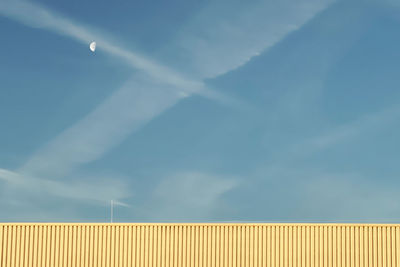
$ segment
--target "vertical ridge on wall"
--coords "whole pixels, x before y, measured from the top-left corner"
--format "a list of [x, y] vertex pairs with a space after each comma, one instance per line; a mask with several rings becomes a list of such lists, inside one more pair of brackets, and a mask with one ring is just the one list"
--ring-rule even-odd
[[393, 267], [400, 267], [400, 225], [362, 225], [340, 224], [0, 224], [0, 267], [41, 267], [45, 266], [54, 267], [113, 267], [117, 266], [126, 267], [243, 267]]

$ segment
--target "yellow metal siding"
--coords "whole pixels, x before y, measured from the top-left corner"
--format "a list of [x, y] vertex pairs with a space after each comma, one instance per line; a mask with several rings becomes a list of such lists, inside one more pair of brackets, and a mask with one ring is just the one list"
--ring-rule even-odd
[[223, 267], [227, 266], [240, 267], [378, 267], [400, 267], [400, 225], [356, 225], [334, 224], [0, 224], [0, 267], [18, 267], [22, 266], [37, 267], [72, 267], [76, 266], [105, 267], [121, 266], [126, 267]]

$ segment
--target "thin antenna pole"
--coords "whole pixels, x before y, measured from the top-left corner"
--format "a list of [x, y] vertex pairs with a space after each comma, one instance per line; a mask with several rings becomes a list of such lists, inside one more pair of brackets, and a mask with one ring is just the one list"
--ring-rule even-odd
[[113, 223], [113, 206], [114, 202], [115, 201], [111, 200], [111, 206], [110, 204], [111, 208], [111, 211], [110, 209], [111, 214], [110, 219], [111, 217], [111, 223]]

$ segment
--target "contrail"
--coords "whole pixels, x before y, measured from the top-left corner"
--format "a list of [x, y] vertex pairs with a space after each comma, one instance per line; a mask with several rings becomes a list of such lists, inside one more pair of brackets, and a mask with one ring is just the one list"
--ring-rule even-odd
[[[31, 27], [45, 29], [60, 35], [67, 36], [85, 45], [95, 40], [101, 50], [121, 59], [140, 72], [122, 88], [115, 91], [112, 96], [75, 124], [68, 128], [30, 158], [27, 163], [15, 173], [0, 173], [4, 180], [29, 184], [38, 180], [37, 177], [54, 178], [64, 177], [81, 165], [96, 160], [113, 147], [122, 142], [128, 135], [137, 130], [143, 125], [180, 101], [183, 97], [198, 94], [230, 104], [236, 102], [228, 97], [208, 89], [202, 80], [192, 80], [179, 73], [140, 54], [126, 49], [97, 30], [64, 17], [40, 5], [24, 0], [0, 0], [0, 14]], [[75, 196], [75, 190], [67, 185], [44, 179], [43, 183], [37, 182], [45, 189], [62, 195]], [[242, 64], [242, 60], [236, 61], [237, 54], [229, 52], [229, 57], [235, 58], [235, 61], [224, 62], [213, 70], [213, 74], [199, 75], [203, 77], [209, 77], [219, 73], [223, 73]], [[203, 67], [208, 69], [210, 64], [204, 64]], [[232, 52], [224, 47], [220, 50]], [[201, 58], [200, 54], [196, 52], [196, 58]], [[215, 46], [211, 44], [206, 50]], [[220, 60], [217, 56], [214, 60]], [[65, 185], [66, 190], [62, 190]]]
[[119, 45], [111, 41], [102, 34], [94, 33], [99, 31], [77, 23], [43, 7], [38, 4], [22, 0], [3, 0], [0, 4], [0, 13], [9, 18], [20, 22], [30, 27], [40, 28], [49, 30], [57, 34], [68, 36], [81, 43], [86, 45], [95, 39], [99, 48], [108, 53], [118, 57], [129, 64], [136, 69], [140, 70], [160, 82], [166, 83], [175, 86], [187, 94], [199, 94], [210, 98], [221, 99], [224, 103], [224, 96], [218, 93], [207, 89], [203, 82], [190, 80], [184, 77], [175, 71], [151, 60], [146, 57], [123, 48]]
[[18, 172], [22, 174], [26, 173], [31, 175], [57, 178], [67, 175], [70, 171], [75, 169], [79, 166], [96, 160], [113, 147], [117, 145], [125, 139], [128, 135], [137, 130], [155, 117], [159, 115], [167, 109], [173, 106], [182, 98], [178, 93], [174, 92], [175, 88], [164, 84], [154, 82], [153, 80], [139, 75], [134, 77], [131, 81], [127, 82], [122, 88], [117, 90], [107, 99], [86, 116], [57, 136], [30, 158], [25, 165], [20, 168]]
[[8, 184], [16, 186], [20, 190], [31, 193], [42, 194], [46, 194], [73, 199], [77, 199], [97, 201], [106, 204], [110, 198], [125, 198], [130, 196], [130, 193], [124, 185], [117, 181], [99, 181], [96, 183], [82, 181], [74, 182], [69, 181], [67, 182], [63, 182], [40, 178], [33, 176], [22, 175], [19, 173], [0, 168], [0, 179], [7, 181]]
[[178, 34], [164, 50], [164, 55], [174, 54], [174, 64], [184, 70], [197, 79], [212, 79], [233, 71], [245, 65], [254, 58], [262, 54], [313, 18], [317, 14], [333, 4], [337, 0], [290, 0], [268, 1], [240, 1], [221, 0], [217, 1], [211, 1], [190, 20], [183, 25]]
[[174, 105], [181, 99], [195, 93], [215, 99], [228, 104], [237, 104], [237, 102], [217, 92], [209, 90], [205, 87], [204, 83], [187, 79], [178, 73], [139, 54], [126, 50], [114, 42], [110, 41], [101, 34], [92, 33], [98, 32], [64, 17], [37, 4], [22, 0], [5, 0], [0, 3], [0, 13], [25, 25], [49, 30], [55, 33], [70, 37], [77, 41], [86, 45], [94, 39], [103, 50], [122, 59], [141, 72], [133, 77], [124, 87], [118, 90], [107, 100], [78, 122], [63, 132], [37, 153], [29, 159], [27, 163], [18, 170], [20, 174], [49, 177], [57, 177], [65, 175], [79, 165], [90, 162], [100, 157], [108, 150], [122, 141], [128, 135], [156, 116], [162, 113], [166, 109]]

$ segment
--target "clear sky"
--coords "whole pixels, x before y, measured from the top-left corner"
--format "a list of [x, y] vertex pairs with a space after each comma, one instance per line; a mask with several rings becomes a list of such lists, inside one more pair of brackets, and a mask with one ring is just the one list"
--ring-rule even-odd
[[[400, 3], [394, 0], [343, 0], [251, 0], [150, 0], [117, 1], [95, 0], [0, 0], [0, 221], [64, 221], [97, 222], [109, 221], [109, 202], [116, 199], [115, 222], [180, 222], [243, 221], [278, 222], [398, 222], [400, 218], [400, 48]], [[88, 49], [91, 41], [97, 41], [97, 50], [93, 53]]]

